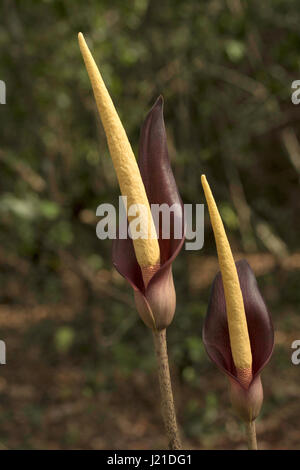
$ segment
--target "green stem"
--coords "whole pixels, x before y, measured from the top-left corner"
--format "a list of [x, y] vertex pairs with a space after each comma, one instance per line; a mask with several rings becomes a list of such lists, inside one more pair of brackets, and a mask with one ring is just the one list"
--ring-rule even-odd
[[166, 336], [166, 329], [159, 331], [153, 331], [154, 343], [157, 360], [159, 381], [161, 396], [161, 405], [163, 418], [168, 441], [168, 448], [171, 450], [181, 449], [181, 444], [178, 430], [171, 383], [168, 358]]
[[258, 448], [257, 446], [256, 429], [255, 421], [251, 421], [253, 422], [246, 423], [246, 429], [248, 448], [250, 450], [257, 450]]

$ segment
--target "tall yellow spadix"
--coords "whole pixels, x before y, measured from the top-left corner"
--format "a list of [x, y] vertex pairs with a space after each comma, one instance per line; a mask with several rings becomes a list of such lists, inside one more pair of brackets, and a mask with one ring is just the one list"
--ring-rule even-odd
[[[135, 213], [128, 217], [129, 222], [138, 216], [140, 223], [139, 231], [146, 237], [133, 240], [137, 260], [142, 269], [144, 278], [146, 284], [152, 274], [160, 266], [160, 252], [157, 238], [152, 237], [156, 232], [150, 208], [145, 189], [135, 157], [125, 131], [96, 64], [82, 34], [80, 32], [78, 36], [80, 48], [86, 67], [92, 86], [97, 106], [107, 139], [109, 149], [119, 183], [120, 189], [123, 196], [127, 196], [127, 203], [128, 209], [132, 206], [138, 209]], [[140, 205], [140, 211], [138, 206], [133, 206], [137, 204]]]
[[219, 212], [207, 181], [205, 175], [201, 175], [201, 180], [208, 206], [211, 221], [214, 233], [217, 249], [225, 296], [230, 342], [233, 360], [237, 370], [237, 374], [243, 385], [248, 386], [252, 378], [252, 356], [243, 299], [236, 267], [231, 250]]

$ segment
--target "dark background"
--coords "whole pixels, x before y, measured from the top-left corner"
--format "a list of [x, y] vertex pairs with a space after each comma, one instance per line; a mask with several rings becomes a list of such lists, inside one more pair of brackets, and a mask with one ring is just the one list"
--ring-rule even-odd
[[[95, 208], [102, 202], [117, 202], [119, 190], [77, 41], [78, 30], [83, 32], [96, 59], [136, 152], [141, 123], [159, 93], [164, 96], [169, 151], [180, 193], [185, 203], [204, 203], [200, 177], [205, 172], [212, 187], [236, 257], [246, 257], [256, 273], [260, 287], [274, 321], [277, 338], [273, 358], [263, 373], [265, 401], [257, 426], [259, 446], [266, 449], [300, 448], [299, 368], [291, 364], [291, 342], [300, 338], [300, 249], [299, 244], [300, 108], [291, 103], [291, 83], [300, 78], [300, 3], [295, 0], [226, 0], [127, 0], [87, 0], [83, 2], [67, 0], [2, 0], [0, 6], [0, 79], [7, 83], [7, 105], [0, 105], [0, 336], [7, 344], [7, 364], [0, 367], [0, 448], [51, 449], [157, 449], [165, 445], [151, 335], [136, 313], [131, 289], [111, 266], [111, 241], [97, 240]], [[173, 267], [178, 300], [175, 318], [167, 333], [176, 405], [185, 448], [245, 448], [241, 425], [232, 412], [227, 391], [227, 380], [207, 358], [200, 336], [211, 284], [218, 267], [212, 229], [206, 218], [205, 245], [200, 252], [182, 250]]]

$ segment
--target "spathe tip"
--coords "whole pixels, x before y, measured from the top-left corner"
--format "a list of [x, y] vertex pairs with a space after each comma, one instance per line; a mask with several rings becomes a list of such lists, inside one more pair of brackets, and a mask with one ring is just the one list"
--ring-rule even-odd
[[162, 94], [161, 96], [160, 94], [154, 103], [149, 113], [148, 114], [150, 114], [150, 112], [156, 108], [158, 108], [163, 109], [164, 101]]
[[164, 99], [162, 95], [160, 94], [158, 98], [157, 99], [155, 104], [159, 104], [159, 105], [163, 106], [164, 102]]

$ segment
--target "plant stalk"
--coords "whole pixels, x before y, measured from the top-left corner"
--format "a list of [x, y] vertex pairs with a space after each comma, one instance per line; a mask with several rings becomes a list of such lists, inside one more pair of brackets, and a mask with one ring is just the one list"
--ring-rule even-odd
[[155, 351], [157, 359], [159, 380], [161, 396], [161, 405], [163, 418], [168, 441], [168, 449], [173, 450], [181, 450], [181, 443], [178, 430], [172, 390], [168, 359], [166, 335], [166, 329], [159, 331], [153, 331]]
[[258, 450], [257, 443], [256, 432], [256, 428], [255, 421], [250, 422], [246, 423], [246, 429], [248, 448], [250, 450]]

